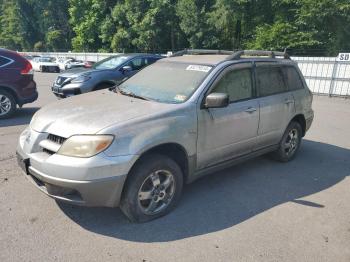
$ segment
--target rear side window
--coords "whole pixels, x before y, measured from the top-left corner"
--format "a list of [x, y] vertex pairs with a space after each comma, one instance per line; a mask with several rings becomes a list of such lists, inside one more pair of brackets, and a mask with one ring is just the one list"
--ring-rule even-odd
[[12, 61], [12, 60], [3, 56], [0, 56], [0, 67], [6, 66], [7, 65], [11, 63]]
[[225, 93], [229, 95], [230, 102], [233, 102], [250, 98], [252, 97], [252, 84], [251, 69], [247, 68], [246, 69], [242, 69], [230, 71], [225, 74], [219, 81], [215, 87], [212, 92]]
[[151, 57], [147, 57], [146, 59], [145, 57], [145, 64], [148, 65], [149, 65], [157, 61], [159, 59]]
[[257, 77], [257, 84], [258, 88], [259, 96], [266, 96], [275, 94], [285, 92], [288, 90], [284, 80], [282, 71], [280, 67], [257, 67], [256, 71]]
[[303, 89], [304, 87], [302, 81], [298, 72], [297, 71], [294, 67], [285, 67], [284, 69], [289, 90], [294, 90]]

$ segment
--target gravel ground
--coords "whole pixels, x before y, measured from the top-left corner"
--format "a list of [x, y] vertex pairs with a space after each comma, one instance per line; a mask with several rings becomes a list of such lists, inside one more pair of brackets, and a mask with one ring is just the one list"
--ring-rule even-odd
[[35, 77], [37, 82], [40, 96], [38, 100], [20, 110], [13, 119], [0, 121], [0, 261], [185, 261], [325, 261], [350, 262], [350, 252], [350, 100], [314, 96], [315, 121], [304, 140], [298, 156], [294, 161], [284, 164], [275, 162], [266, 157], [260, 157], [234, 167], [203, 178], [185, 187], [184, 194], [180, 204], [176, 210], [167, 216], [152, 222], [143, 224], [133, 224], [127, 221], [118, 209], [77, 207], [58, 203], [43, 194], [27, 181], [16, 164], [15, 149], [19, 134], [29, 122], [34, 112], [44, 105], [56, 100], [50, 90], [50, 85], [57, 75], [36, 73]]

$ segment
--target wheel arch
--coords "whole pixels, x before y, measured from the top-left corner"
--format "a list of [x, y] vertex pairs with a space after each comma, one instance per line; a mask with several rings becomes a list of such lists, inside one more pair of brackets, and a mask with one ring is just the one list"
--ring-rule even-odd
[[17, 94], [12, 88], [5, 86], [0, 86], [0, 90], [3, 90], [11, 94], [11, 96], [12, 94], [14, 98], [17, 105], [19, 102], [18, 96]]
[[148, 149], [141, 153], [141, 154], [138, 158], [134, 163], [129, 172], [139, 163], [145, 157], [152, 154], [159, 154], [164, 155], [170, 158], [176, 162], [182, 170], [183, 174], [184, 184], [188, 180], [189, 174], [190, 165], [189, 161], [189, 157], [185, 148], [181, 145], [177, 143], [171, 143], [166, 143], [157, 145]]
[[99, 88], [99, 86], [106, 85], [108, 85], [110, 88], [110, 86], [114, 86], [115, 84], [114, 82], [106, 80], [107, 81], [102, 81], [96, 84], [92, 90], [93, 91], [101, 90], [103, 88]]
[[292, 120], [291, 119], [291, 123], [293, 121], [297, 122], [301, 125], [302, 129], [302, 136], [305, 136], [306, 130], [306, 120], [303, 114], [299, 114], [295, 116], [294, 116]]

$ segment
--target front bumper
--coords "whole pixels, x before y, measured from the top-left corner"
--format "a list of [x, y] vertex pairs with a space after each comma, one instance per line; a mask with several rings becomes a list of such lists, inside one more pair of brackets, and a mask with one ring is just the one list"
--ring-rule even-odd
[[[21, 137], [16, 153], [19, 166], [21, 167], [27, 177], [36, 187], [49, 196], [58, 200], [77, 205], [114, 207], [119, 206], [121, 195], [126, 177], [132, 165], [134, 156], [108, 157], [102, 153], [99, 155], [89, 158], [78, 158], [63, 156], [55, 154], [51, 155], [41, 151], [38, 144], [45, 135], [41, 132], [38, 136], [32, 134], [32, 139], [38, 141], [30, 141], [25, 137]], [[31, 143], [31, 145], [26, 145], [25, 143]], [[31, 133], [38, 133], [33, 131]]]
[[74, 86], [73, 86], [70, 88], [66, 86], [64, 86], [64, 88], [61, 86], [54, 84], [51, 88], [52, 91], [55, 96], [61, 98], [65, 98], [71, 96], [78, 95], [82, 93], [80, 87]]

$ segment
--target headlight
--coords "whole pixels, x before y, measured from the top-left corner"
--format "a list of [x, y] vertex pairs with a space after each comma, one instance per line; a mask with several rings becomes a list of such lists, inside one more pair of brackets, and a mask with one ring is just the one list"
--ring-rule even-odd
[[76, 78], [71, 81], [73, 83], [80, 83], [88, 81], [88, 80], [92, 78], [88, 75], [83, 75], [81, 76], [80, 76]]
[[61, 155], [76, 157], [80, 157], [85, 158], [93, 156], [107, 149], [113, 141], [114, 137], [113, 135], [74, 135], [66, 140], [60, 148], [57, 153]]

